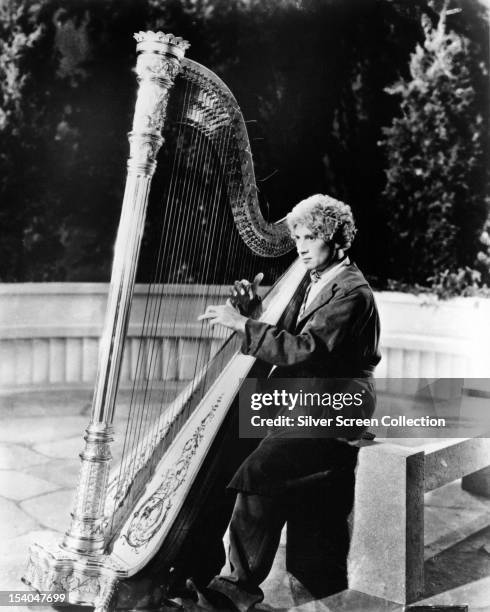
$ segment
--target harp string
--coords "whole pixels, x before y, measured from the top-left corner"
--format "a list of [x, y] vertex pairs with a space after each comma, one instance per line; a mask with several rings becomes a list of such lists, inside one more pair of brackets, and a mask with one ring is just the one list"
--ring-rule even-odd
[[[208, 228], [211, 228], [210, 234], [219, 236], [219, 241], [223, 239], [225, 235], [221, 228], [216, 223], [220, 217], [223, 227], [225, 216], [220, 215], [219, 199], [223, 196], [223, 176], [220, 181], [215, 182], [214, 192], [208, 189], [205, 193], [204, 204], [204, 209], [212, 212]], [[212, 176], [218, 173], [221, 162], [229, 153], [229, 142], [231, 135], [231, 131], [225, 128], [220, 130], [221, 134], [218, 140], [207, 146], [204, 161], [204, 166], [212, 169], [210, 173]], [[203, 273], [205, 278], [211, 278], [211, 283], [215, 283], [217, 268], [215, 265], [214, 276], [210, 277], [210, 269], [213, 263], [212, 243], [209, 239], [205, 243], [206, 250], [203, 251], [203, 256], [204, 264]], [[206, 351], [203, 345], [200, 345], [194, 365], [194, 376], [196, 376], [199, 370], [203, 367], [206, 356]], [[176, 409], [180, 414], [179, 420], [185, 420], [188, 416], [188, 407], [183, 412], [178, 405]], [[194, 243], [194, 248], [197, 248], [196, 241], [196, 236], [200, 236], [200, 232], [193, 231]], [[203, 286], [203, 292], [201, 296], [203, 304], [205, 305], [205, 295]], [[226, 334], [219, 334], [220, 337], [226, 337]], [[198, 218], [195, 222], [198, 227]], [[218, 252], [221, 251], [218, 244]], [[204, 394], [204, 388], [200, 393]], [[214, 336], [216, 339], [217, 335], [215, 332]], [[191, 196], [194, 194], [191, 190]]]
[[[208, 233], [219, 238], [215, 250], [218, 254], [222, 252], [222, 242], [228, 238], [232, 238], [233, 234], [227, 236], [225, 232], [226, 219], [227, 215], [222, 213], [220, 205], [222, 199], [227, 196], [226, 174], [223, 170], [225, 167], [223, 161], [228, 158], [231, 133], [228, 125], [219, 128], [219, 134], [218, 143], [216, 147], [217, 151], [211, 160], [216, 169], [210, 174], [216, 174], [218, 179], [215, 183], [214, 193], [210, 192], [206, 206], [208, 210], [212, 211], [210, 227]], [[214, 260], [213, 255], [213, 245], [209, 239], [206, 242], [206, 250], [204, 254], [204, 259], [206, 263], [204, 274], [205, 277], [210, 277], [212, 286], [217, 284], [219, 269], [219, 263], [214, 267], [214, 271], [210, 274], [212, 265]], [[212, 332], [214, 338], [224, 339], [230, 334], [219, 328], [214, 328]], [[195, 364], [194, 376], [196, 376], [198, 371], [203, 364], [200, 363], [200, 359], [204, 360], [206, 355], [203, 349], [201, 354]], [[205, 295], [203, 286], [202, 301], [205, 308], [210, 299], [217, 300]], [[221, 286], [220, 293], [218, 297], [218, 301], [223, 301], [224, 296], [223, 286]]]
[[[165, 445], [173, 440], [190, 413], [207, 391], [207, 381], [222, 370], [230, 356], [229, 351], [221, 349], [231, 333], [223, 328], [215, 328], [207, 336], [208, 342], [198, 342], [192, 364], [187, 363], [186, 371], [202, 382], [198, 388], [200, 397], [189, 402], [185, 396], [165, 407], [165, 401], [174, 385], [171, 360], [166, 356], [160, 333], [162, 325], [175, 328], [181, 309], [181, 303], [163, 303], [163, 290], [166, 284], [192, 280], [202, 285], [195, 294], [203, 310], [211, 299], [214, 303], [227, 300], [229, 287], [228, 269], [241, 270], [239, 278], [251, 278], [253, 269], [257, 272], [257, 256], [251, 257], [234, 225], [229, 205], [223, 212], [223, 200], [243, 198], [240, 160], [237, 156], [239, 146], [235, 137], [234, 121], [240, 114], [238, 110], [226, 114], [216, 106], [217, 97], [186, 80], [175, 137], [176, 146], [169, 162], [171, 166], [165, 205], [160, 207], [160, 236], [153, 277], [148, 286], [143, 321], [143, 335], [138, 347], [128, 420], [118, 478], [117, 490], [123, 498], [125, 488], [145, 464], [153, 469], [162, 456], [162, 434], [166, 432]], [[195, 322], [188, 319], [179, 323], [180, 335], [195, 343]], [[210, 296], [204, 284], [219, 286], [218, 295]], [[204, 367], [211, 350], [214, 356], [211, 369]], [[195, 266], [195, 253], [199, 253], [199, 266]], [[181, 278], [186, 273], [183, 265], [187, 265], [187, 278]], [[184, 240], [186, 232], [190, 240]]]
[[[198, 200], [199, 190], [199, 182], [200, 178], [198, 170], [203, 164], [203, 149], [204, 151], [204, 167], [208, 166], [211, 153], [210, 145], [206, 146], [206, 139], [203, 134], [197, 132], [193, 144], [191, 148], [193, 152], [192, 158], [193, 162], [190, 172], [187, 173], [186, 180], [179, 182], [183, 185], [179, 199], [184, 201], [183, 209], [188, 214], [180, 216], [176, 234], [176, 238], [179, 245], [183, 245], [185, 241], [177, 239], [182, 236], [184, 227], [190, 228], [190, 233], [194, 240], [199, 235], [198, 218], [196, 214], [192, 214], [195, 209], [194, 200]], [[165, 413], [167, 422], [174, 420], [175, 416], [179, 414], [179, 420], [183, 420], [187, 417], [185, 411], [182, 411], [182, 406], [174, 405], [174, 409], [172, 413]], [[171, 252], [176, 261], [171, 263], [171, 269], [177, 272], [177, 267], [183, 259], [183, 248], [179, 249], [172, 248]], [[152, 442], [149, 446], [153, 447], [158, 437], [160, 427], [155, 427]], [[193, 323], [189, 321], [184, 326], [189, 326]], [[189, 335], [184, 328], [184, 337]], [[204, 106], [206, 106], [206, 101], [204, 98]], [[191, 180], [187, 180], [190, 175]]]
[[[146, 460], [146, 454], [148, 450], [142, 447], [142, 441], [144, 441], [150, 425], [150, 415], [149, 402], [147, 402], [148, 392], [151, 397], [152, 391], [152, 379], [151, 362], [149, 367], [144, 374], [140, 370], [139, 377], [145, 383], [146, 391], [141, 402], [142, 408], [140, 412], [141, 416], [138, 433], [136, 441], [138, 449], [138, 453]], [[158, 325], [158, 315], [161, 309], [162, 299], [160, 292], [159, 299], [154, 299], [156, 306], [153, 310], [153, 321], [151, 321], [151, 326], [154, 330], [154, 336], [156, 336], [156, 328]], [[159, 263], [158, 268], [160, 268], [163, 262], [164, 244], [168, 237], [164, 224], [162, 228], [160, 244], [163, 246], [160, 248]], [[172, 218], [175, 214], [170, 205], [169, 210]], [[141, 361], [141, 370], [145, 366], [143, 358]], [[157, 270], [157, 278], [155, 278], [155, 287], [159, 280]], [[171, 196], [169, 199], [171, 205], [173, 200]], [[136, 471], [136, 466], [134, 466], [132, 471]], [[154, 357], [151, 354], [150, 358]]]
[[[186, 171], [186, 166], [182, 162], [182, 149], [178, 149], [177, 156], [177, 172], [172, 172], [172, 188], [168, 191], [167, 206], [164, 207], [168, 213], [167, 222], [162, 230], [161, 236], [166, 249], [162, 249], [163, 256], [165, 259], [165, 263], [169, 263], [167, 257], [169, 249], [174, 256], [176, 252], [175, 245], [177, 233], [169, 234], [167, 229], [171, 227], [174, 222], [176, 216], [176, 212], [180, 206], [182, 198], [181, 194], [184, 188], [177, 189], [175, 188], [184, 185], [185, 187], [185, 181], [179, 180], [181, 165]], [[175, 273], [176, 267], [171, 260], [170, 266], [166, 266], [167, 275], [171, 280]], [[143, 449], [143, 451], [139, 450], [140, 456], [146, 460], [150, 449], [147, 450]], [[184, 111], [179, 122], [182, 129], [183, 123]], [[140, 465], [134, 465], [133, 472], [136, 472]], [[163, 398], [166, 392], [165, 388], [167, 383], [164, 381]], [[150, 384], [152, 377], [146, 379], [146, 384]], [[138, 448], [141, 444], [138, 435]], [[177, 139], [181, 140], [183, 131]], [[145, 436], [143, 436], [141, 441], [145, 441]], [[171, 377], [165, 376], [165, 380]]]
[[[233, 268], [243, 270], [243, 262], [237, 256], [237, 249], [240, 239], [238, 232], [234, 231], [229, 236], [226, 230], [226, 220], [224, 217], [219, 232], [220, 242], [227, 239], [228, 249], [224, 254], [227, 261], [234, 262]], [[232, 183], [232, 188], [236, 187], [235, 182], [233, 182], [233, 176], [229, 171], [229, 159], [230, 153], [228, 149], [226, 156], [224, 156], [224, 162], [225, 180]], [[227, 195], [231, 194], [231, 199], [235, 199], [239, 194], [231, 190], [229, 185], [227, 183], [226, 188]], [[222, 286], [222, 299], [227, 299], [228, 283]], [[232, 125], [236, 115], [236, 112], [231, 118], [227, 130], [229, 135], [232, 131]], [[223, 337], [229, 335], [224, 329]], [[221, 358], [222, 364], [225, 358], [222, 354]]]
[[[209, 147], [206, 147], [206, 137], [197, 129], [195, 130], [196, 136], [192, 148], [192, 165], [190, 170], [187, 174], [188, 181], [184, 183], [182, 198], [184, 204], [183, 208], [186, 212], [186, 216], [181, 215], [181, 224], [177, 229], [178, 248], [173, 250], [172, 254], [175, 258], [174, 268], [181, 262], [190, 265], [184, 259], [184, 241], [185, 229], [190, 236], [189, 252], [193, 252], [196, 248], [196, 238], [198, 234], [198, 216], [195, 211], [197, 207], [194, 203], [199, 193], [199, 174], [198, 170], [202, 165], [206, 166], [209, 155]], [[179, 310], [175, 310], [172, 325], [175, 326]], [[187, 332], [191, 323], [189, 320], [184, 323], [184, 332]], [[206, 94], [202, 98], [202, 105], [205, 106], [206, 102]], [[189, 266], [191, 274], [193, 268]], [[189, 333], [183, 335], [189, 337]]]
[[[214, 176], [217, 172], [225, 143], [224, 139], [220, 138], [217, 143], [210, 141], [205, 137], [203, 140], [205, 149], [203, 165], [206, 171], [204, 178], [205, 184], [209, 183], [209, 175]], [[209, 233], [216, 236], [216, 220], [219, 214], [218, 210], [216, 194], [219, 196], [219, 184], [216, 180], [215, 194], [212, 188], [204, 191], [204, 196], [200, 201], [204, 211], [210, 211], [210, 216]], [[203, 265], [202, 272], [204, 278], [209, 278], [210, 268], [213, 262], [210, 249], [210, 241], [204, 234], [203, 239], [205, 248], [202, 252]], [[203, 344], [199, 344], [194, 363], [194, 368], [193, 377], [195, 378], [198, 372], [204, 365], [204, 361], [205, 353]], [[197, 231], [198, 227], [198, 220], [196, 217], [195, 222], [197, 226], [193, 233], [193, 238], [190, 251], [201, 250], [198, 238], [202, 233]], [[180, 413], [179, 418], [180, 421], [185, 421], [189, 415], [190, 406], [188, 404], [186, 408], [176, 407]], [[204, 308], [205, 304], [204, 286], [202, 292], [199, 296]], [[194, 199], [194, 188], [191, 192], [191, 199]], [[188, 322], [189, 327], [192, 322]], [[197, 157], [201, 158], [201, 154]]]
[[[178, 181], [177, 184], [181, 185], [180, 193], [177, 198], [169, 200], [175, 208], [172, 217], [173, 219], [177, 215], [178, 222], [176, 229], [173, 233], [173, 238], [170, 251], [173, 259], [170, 263], [170, 275], [175, 277], [178, 272], [178, 267], [183, 261], [183, 245], [185, 242], [185, 235], [184, 228], [189, 227], [192, 219], [192, 211], [190, 199], [190, 194], [194, 191], [194, 187], [196, 180], [196, 172], [199, 162], [199, 152], [201, 148], [201, 139], [199, 133], [196, 133], [191, 149], [195, 151], [197, 142], [197, 155], [193, 154], [193, 164], [190, 170], [184, 178], [184, 181]], [[152, 444], [148, 444], [146, 451], [146, 456], [149, 456]], [[175, 310], [173, 328], [175, 326], [178, 309]], [[158, 438], [158, 431], [153, 434], [153, 439]], [[163, 234], [168, 234], [164, 229]], [[181, 215], [179, 215], [179, 207]], [[185, 180], [190, 177], [190, 180]]]
[[[210, 155], [210, 148], [207, 144], [205, 135], [196, 129], [195, 132], [197, 136], [191, 148], [192, 152], [192, 166], [188, 176], [191, 179], [184, 183], [184, 187], [182, 197], [184, 204], [183, 209], [187, 211], [187, 215], [181, 217], [182, 225], [178, 230], [177, 236], [182, 238], [184, 234], [184, 227], [188, 230], [190, 237], [189, 251], [193, 252], [197, 247], [196, 241], [199, 234], [198, 229], [198, 218], [195, 201], [199, 201], [199, 185], [200, 177], [198, 171], [200, 167], [207, 167]], [[172, 411], [167, 413], [166, 420], [171, 422], [176, 420], [180, 421], [184, 419], [183, 405], [176, 405], [174, 402]], [[180, 261], [184, 261], [184, 239], [179, 240], [179, 249], [172, 251], [175, 256], [175, 268]], [[189, 333], [189, 328], [194, 322], [186, 321], [183, 326], [183, 337], [192, 337]], [[207, 101], [207, 95], [205, 94], [197, 100], [202, 102], [201, 107], [205, 108]], [[175, 310], [173, 325], [175, 325], [177, 320], [178, 310]], [[174, 435], [179, 427], [174, 427], [171, 435]]]

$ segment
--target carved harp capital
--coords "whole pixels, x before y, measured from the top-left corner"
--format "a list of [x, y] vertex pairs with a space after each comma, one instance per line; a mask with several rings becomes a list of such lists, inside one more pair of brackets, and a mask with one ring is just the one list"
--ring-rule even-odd
[[190, 46], [188, 42], [171, 34], [148, 31], [135, 34], [138, 56], [136, 70], [139, 86], [132, 129], [129, 135], [130, 147], [130, 157], [128, 163], [129, 171], [139, 175], [152, 176], [156, 165], [156, 157], [163, 142], [161, 132], [165, 119], [169, 93], [180, 69], [180, 65], [186, 50]]

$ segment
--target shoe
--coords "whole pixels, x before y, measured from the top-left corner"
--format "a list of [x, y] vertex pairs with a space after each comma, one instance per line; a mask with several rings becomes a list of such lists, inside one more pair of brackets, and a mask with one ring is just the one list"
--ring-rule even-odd
[[226, 597], [234, 604], [234, 610], [241, 612], [248, 612], [254, 608], [256, 604], [262, 602], [264, 597], [262, 590], [256, 586], [253, 591], [244, 588], [243, 585], [221, 576], [216, 576], [208, 585], [208, 591], [217, 592]]
[[224, 594], [218, 591], [208, 587], [198, 587], [191, 577], [186, 582], [186, 587], [195, 594], [195, 603], [198, 610], [213, 612], [237, 612], [237, 608], [232, 601]]

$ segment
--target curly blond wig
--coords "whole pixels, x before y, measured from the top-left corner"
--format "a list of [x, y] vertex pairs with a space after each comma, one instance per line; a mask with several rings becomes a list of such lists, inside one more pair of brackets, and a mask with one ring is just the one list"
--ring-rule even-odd
[[357, 231], [350, 206], [327, 195], [317, 194], [311, 196], [297, 204], [286, 217], [286, 221], [292, 235], [298, 225], [303, 225], [313, 232], [316, 237], [320, 237], [327, 243], [335, 242], [343, 251], [349, 249]]

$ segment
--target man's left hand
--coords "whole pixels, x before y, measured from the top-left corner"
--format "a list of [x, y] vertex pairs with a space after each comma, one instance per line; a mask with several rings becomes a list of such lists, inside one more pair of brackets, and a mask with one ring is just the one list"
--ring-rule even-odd
[[231, 294], [230, 303], [242, 314], [248, 316], [256, 309], [260, 303], [260, 298], [258, 295], [258, 288], [264, 277], [264, 273], [260, 272], [254, 278], [252, 282], [245, 279], [239, 281], [235, 281], [234, 285], [231, 289]]

